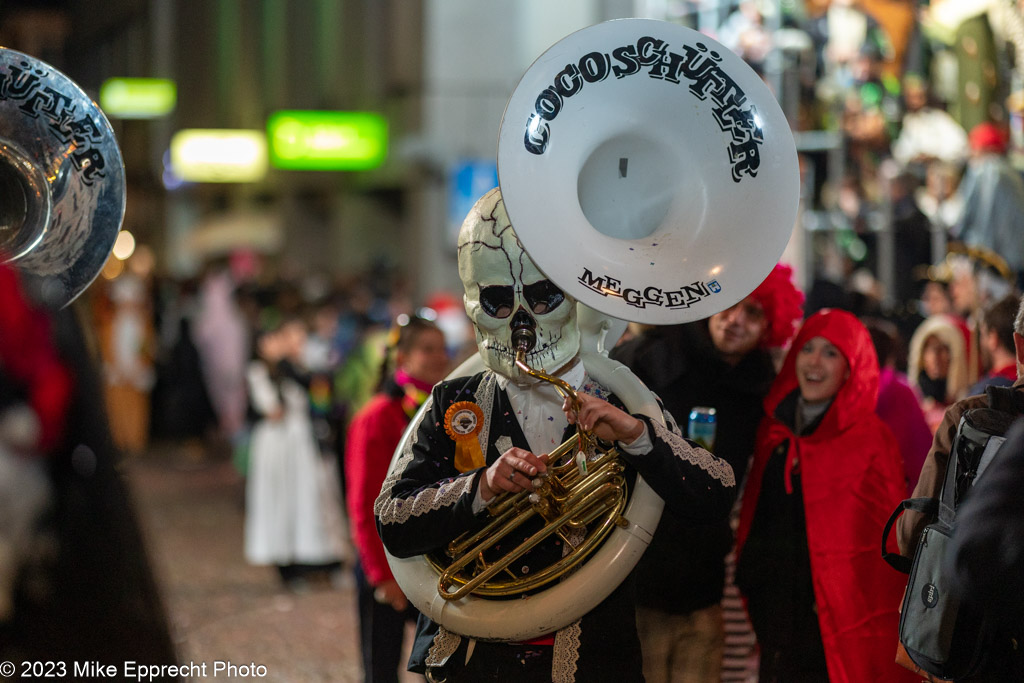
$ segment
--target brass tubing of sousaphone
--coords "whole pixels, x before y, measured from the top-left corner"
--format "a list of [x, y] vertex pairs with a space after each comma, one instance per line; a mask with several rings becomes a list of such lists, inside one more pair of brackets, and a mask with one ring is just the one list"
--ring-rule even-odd
[[[501, 515], [505, 510], [507, 506], [514, 505], [518, 499], [529, 495], [532, 491], [526, 490], [513, 494], [503, 494], [498, 496], [488, 507], [488, 511], [495, 516]], [[553, 466], [557, 468], [557, 463], [567, 454], [578, 450], [579, 435], [575, 434], [560, 445], [549, 454], [549, 469]]]
[[[448, 545], [448, 555], [455, 559], [445, 567], [433, 561], [439, 572], [438, 593], [445, 600], [456, 600], [472, 593], [484, 596], [503, 596], [526, 592], [556, 579], [585, 559], [619, 520], [626, 498], [622, 466], [617, 460], [617, 451], [611, 449], [586, 468], [577, 465], [577, 457], [587, 458], [587, 451], [597, 446], [592, 432], [577, 427], [577, 433], [549, 454], [549, 471], [541, 477], [536, 488], [497, 496], [488, 509], [494, 518], [484, 528], [473, 534], [463, 534]], [[561, 560], [524, 579], [509, 572], [513, 579], [503, 584], [487, 584], [491, 579], [508, 569], [509, 565], [529, 552], [552, 534], [558, 534], [571, 550]], [[575, 390], [564, 380], [533, 369], [524, 360], [535, 340], [534, 330], [525, 326], [513, 331], [513, 340], [517, 348], [515, 365], [528, 376], [551, 384], [568, 400], [573, 411], [579, 411], [580, 401]], [[545, 519], [545, 526], [500, 558], [488, 565], [483, 555], [538, 513]], [[587, 535], [579, 548], [575, 547], [564, 529], [580, 531], [603, 515], [607, 516], [597, 531]], [[461, 572], [472, 564], [484, 568], [468, 579], [462, 577]], [[570, 453], [579, 454], [564, 463], [559, 462]], [[457, 590], [448, 590], [451, 585], [458, 585]]]
[[[487, 538], [506, 525], [515, 516], [523, 514], [527, 511], [533, 510], [534, 504], [529, 500], [531, 496], [538, 495], [538, 488], [499, 496], [488, 510], [494, 517], [486, 526], [472, 534], [462, 534], [450, 543], [447, 549], [448, 557], [457, 558], [463, 556], [473, 547], [479, 548]], [[550, 492], [546, 496], [562, 505], [567, 504], [574, 486], [580, 477], [574, 463], [568, 463], [554, 471], [553, 476], [546, 477], [539, 488], [549, 487]], [[615, 452], [608, 452], [593, 464], [593, 473], [599, 472], [606, 463], [614, 460]], [[574, 448], [577, 439], [575, 435], [559, 447]], [[570, 520], [569, 525], [575, 528], [579, 525], [574, 520]], [[502, 536], [508, 534], [506, 528]]]
[[[530, 349], [521, 341], [517, 349], [515, 364], [519, 370], [529, 376], [554, 385], [559, 394], [570, 401], [570, 407], [574, 413], [578, 413], [580, 406], [580, 401], [575, 391], [568, 383], [561, 379], [533, 369], [525, 361], [526, 352]], [[594, 445], [594, 438], [590, 431], [577, 428], [577, 433], [580, 438], [577, 451], [586, 453], [589, 448]], [[513, 332], [513, 340], [515, 341], [517, 335]]]
[[[526, 592], [554, 580], [585, 559], [586, 555], [601, 541], [614, 525], [625, 503], [624, 483], [621, 477], [621, 465], [610, 463], [605, 468], [588, 476], [586, 488], [575, 494], [567, 509], [512, 550], [467, 581], [458, 578], [456, 572], [481, 559], [482, 553], [504, 538], [504, 533], [495, 534], [448, 566], [442, 573], [438, 583], [439, 594], [446, 600], [458, 599], [472, 593], [490, 596], [504, 596]], [[575, 517], [596, 518], [609, 511], [603, 526], [587, 537], [586, 542], [549, 567], [526, 578], [516, 577], [508, 583], [488, 589], [479, 589], [483, 584], [501, 572], [553, 534]], [[523, 519], [516, 518], [505, 532], [511, 531], [536, 513], [531, 510], [524, 512]], [[460, 588], [450, 592], [448, 585], [461, 584]]]

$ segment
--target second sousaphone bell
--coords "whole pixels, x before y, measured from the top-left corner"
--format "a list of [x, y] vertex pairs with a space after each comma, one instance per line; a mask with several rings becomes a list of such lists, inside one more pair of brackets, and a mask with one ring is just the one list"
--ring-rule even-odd
[[27, 284], [46, 305], [58, 309], [73, 300], [95, 279], [108, 257], [121, 226], [125, 205], [125, 177], [121, 154], [109, 123], [95, 103], [69, 77], [34, 57], [0, 47], [0, 194], [0, 252], [20, 270]]

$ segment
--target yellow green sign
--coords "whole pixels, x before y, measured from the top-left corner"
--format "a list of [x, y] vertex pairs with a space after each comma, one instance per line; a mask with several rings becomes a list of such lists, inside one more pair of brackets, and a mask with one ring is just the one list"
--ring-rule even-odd
[[124, 119], [147, 119], [165, 116], [174, 110], [176, 103], [176, 83], [171, 79], [148, 78], [109, 78], [100, 87], [100, 106], [108, 116]]
[[276, 168], [290, 170], [368, 170], [380, 166], [387, 156], [388, 130], [386, 118], [370, 112], [289, 110], [276, 112], [268, 118], [267, 127], [271, 164]]
[[216, 129], [185, 129], [174, 134], [170, 143], [171, 169], [176, 176], [187, 182], [257, 182], [264, 178], [268, 169], [266, 139], [264, 133], [258, 130]]

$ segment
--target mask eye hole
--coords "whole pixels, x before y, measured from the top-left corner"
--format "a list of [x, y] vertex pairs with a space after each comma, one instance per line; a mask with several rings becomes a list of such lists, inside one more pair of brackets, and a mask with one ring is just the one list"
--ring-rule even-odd
[[549, 313], [558, 307], [565, 299], [564, 293], [549, 280], [546, 279], [524, 286], [524, 296], [533, 313], [539, 315]]
[[512, 285], [496, 285], [481, 288], [480, 297], [481, 306], [488, 315], [495, 318], [502, 319], [509, 317], [511, 315], [514, 302], [514, 290]]

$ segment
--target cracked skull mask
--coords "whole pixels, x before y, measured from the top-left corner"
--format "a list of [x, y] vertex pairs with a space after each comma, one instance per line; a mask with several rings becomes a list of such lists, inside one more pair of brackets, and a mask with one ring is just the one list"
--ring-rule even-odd
[[474, 324], [479, 351], [486, 367], [516, 382], [530, 379], [515, 367], [515, 354], [511, 341], [513, 326], [525, 323], [534, 326], [537, 341], [526, 357], [526, 364], [552, 374], [565, 365], [579, 352], [580, 338], [576, 316], [576, 301], [553, 284], [536, 266], [523, 249], [508, 219], [500, 193], [496, 187], [477, 201], [462, 225], [458, 241], [459, 274], [465, 289], [464, 301], [467, 314]]

